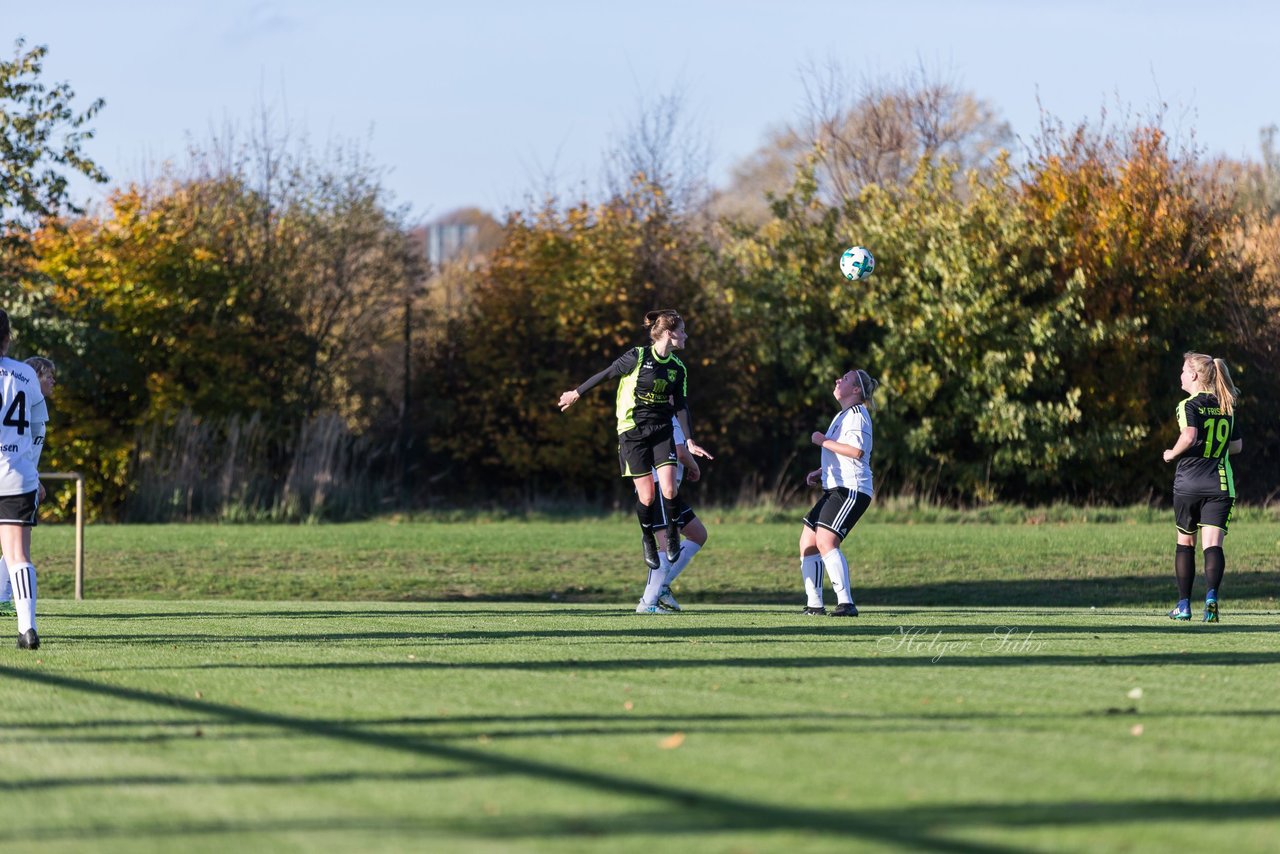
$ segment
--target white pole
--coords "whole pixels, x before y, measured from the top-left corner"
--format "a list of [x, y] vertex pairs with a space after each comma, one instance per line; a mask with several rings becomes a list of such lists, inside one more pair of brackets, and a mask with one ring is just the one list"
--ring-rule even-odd
[[76, 484], [76, 516], [75, 555], [75, 597], [78, 601], [83, 599], [84, 585], [84, 537], [85, 515], [84, 511], [85, 497], [84, 476], [76, 471], [66, 473], [49, 473], [41, 474], [40, 478], [44, 480], [74, 480]]

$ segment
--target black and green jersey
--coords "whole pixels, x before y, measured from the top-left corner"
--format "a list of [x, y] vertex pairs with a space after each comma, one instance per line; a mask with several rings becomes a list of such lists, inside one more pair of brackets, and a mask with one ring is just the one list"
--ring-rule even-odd
[[1179, 458], [1174, 479], [1173, 492], [1185, 495], [1236, 496], [1228, 450], [1230, 444], [1238, 438], [1234, 416], [1224, 414], [1215, 395], [1206, 391], [1184, 399], [1177, 405], [1176, 414], [1180, 432], [1188, 427], [1196, 429], [1196, 440]]
[[621, 434], [636, 427], [670, 424], [673, 415], [687, 408], [687, 371], [685, 365], [673, 352], [663, 358], [654, 353], [651, 346], [634, 347], [624, 353], [610, 366], [584, 383], [577, 390], [580, 395], [604, 380], [613, 377], [622, 377], [617, 394], [617, 432]]

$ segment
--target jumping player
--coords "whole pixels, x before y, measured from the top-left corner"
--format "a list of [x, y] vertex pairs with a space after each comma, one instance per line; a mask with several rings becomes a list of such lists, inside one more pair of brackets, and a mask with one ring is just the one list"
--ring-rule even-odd
[[[637, 613], [650, 613], [679, 612], [681, 608], [671, 591], [671, 585], [708, 540], [705, 526], [683, 498], [678, 496], [673, 509], [677, 524], [683, 537], [678, 558], [674, 563], [670, 561], [665, 549], [667, 522], [665, 502], [661, 507], [664, 517], [655, 521], [652, 530], [659, 543], [660, 567], [649, 570], [647, 584], [637, 608]], [[673, 435], [676, 446], [678, 463], [676, 480], [678, 487], [686, 476], [691, 483], [700, 480], [701, 471], [694, 454], [688, 448], [683, 432], [678, 423], [673, 419]], [[705, 450], [699, 447], [696, 455], [709, 459], [714, 459]], [[655, 468], [654, 475], [655, 482], [660, 476]]]
[[[651, 344], [630, 349], [621, 355], [614, 363], [579, 386], [562, 394], [559, 400], [560, 411], [566, 411], [587, 391], [606, 379], [620, 377], [616, 408], [621, 476], [632, 478], [637, 495], [637, 514], [642, 530], [642, 543], [645, 563], [652, 570], [660, 567], [657, 543], [652, 530], [655, 520], [663, 516], [654, 508], [659, 499], [666, 504], [667, 537], [666, 550], [669, 560], [675, 563], [680, 553], [679, 526], [672, 509], [678, 495], [675, 467], [677, 460], [672, 421], [674, 415], [687, 437], [691, 436], [687, 403], [687, 369], [674, 352], [684, 348], [687, 338], [685, 324], [675, 310], [650, 311], [645, 317], [644, 328], [650, 332]], [[691, 453], [701, 449], [689, 437], [687, 443]], [[656, 489], [651, 474], [657, 468], [660, 489]]]

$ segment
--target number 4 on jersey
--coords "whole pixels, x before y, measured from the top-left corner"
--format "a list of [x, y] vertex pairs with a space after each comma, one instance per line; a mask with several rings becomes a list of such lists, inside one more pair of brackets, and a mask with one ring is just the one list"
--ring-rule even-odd
[[24, 435], [30, 423], [26, 416], [26, 396], [24, 391], [19, 391], [13, 398], [0, 423], [7, 427], [14, 427], [19, 435]]

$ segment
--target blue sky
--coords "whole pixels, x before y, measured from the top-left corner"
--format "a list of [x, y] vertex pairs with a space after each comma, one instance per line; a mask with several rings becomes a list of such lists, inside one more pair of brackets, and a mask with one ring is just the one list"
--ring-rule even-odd
[[853, 76], [898, 76], [921, 63], [991, 103], [1021, 137], [1035, 134], [1040, 107], [1071, 123], [1126, 104], [1141, 112], [1167, 102], [1167, 128], [1215, 153], [1257, 159], [1261, 127], [1280, 123], [1280, 4], [1269, 2], [962, 0], [901, 0], [870, 2], [727, 0], [640, 0], [630, 3], [576, 0], [420, 0], [166, 0], [0, 0], [0, 47], [10, 57], [15, 37], [50, 46], [45, 78], [69, 83], [86, 105], [94, 96], [106, 98], [89, 151], [119, 183], [154, 172], [154, 163], [182, 157], [188, 138], [207, 139], [213, 127], [232, 122], [244, 127], [264, 102], [314, 142], [358, 140], [389, 173], [385, 183], [417, 218], [430, 218], [460, 206], [478, 206], [499, 214], [552, 182], [564, 190], [600, 184], [603, 156], [648, 100], [679, 91], [696, 130], [709, 149], [711, 180], [722, 182], [733, 164], [759, 147], [769, 126], [796, 120], [805, 103], [802, 68], [836, 61]]

